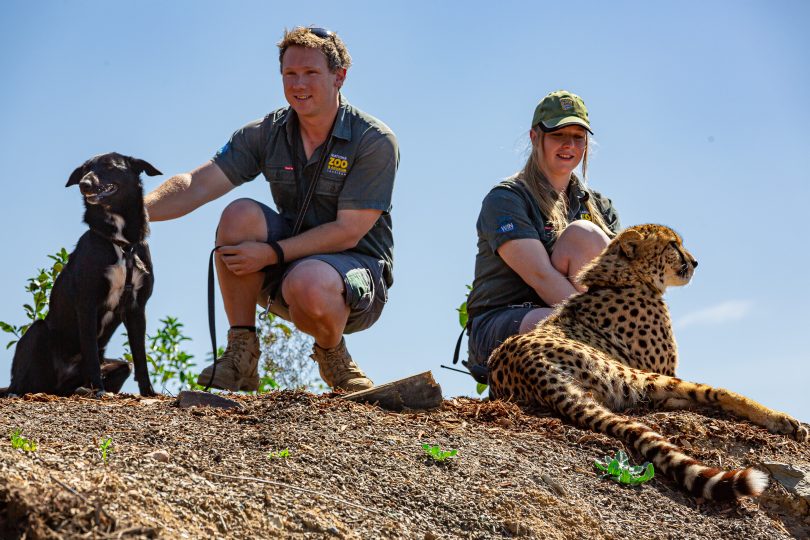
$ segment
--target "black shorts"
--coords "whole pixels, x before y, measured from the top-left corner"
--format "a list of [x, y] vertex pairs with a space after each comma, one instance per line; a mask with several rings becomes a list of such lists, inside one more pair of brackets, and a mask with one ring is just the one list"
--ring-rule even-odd
[[[257, 301], [260, 306], [266, 307], [270, 296], [274, 296], [269, 311], [289, 321], [289, 305], [284, 300], [281, 291], [281, 284], [292, 268], [306, 260], [320, 260], [330, 265], [341, 275], [344, 285], [344, 299], [350, 311], [344, 334], [348, 334], [369, 328], [378, 320], [387, 301], [387, 287], [383, 276], [384, 261], [365, 255], [350, 251], [313, 255], [279, 266], [268, 267], [265, 271], [265, 279]], [[291, 232], [289, 225], [278, 213], [258, 201], [254, 201], [260, 206], [265, 216], [268, 232], [268, 240], [279, 240], [289, 237]]]
[[493, 309], [477, 316], [473, 319], [470, 327], [468, 343], [468, 362], [472, 365], [481, 365], [485, 367], [490, 354], [509, 337], [519, 333], [521, 322], [526, 315], [539, 306], [528, 304]]

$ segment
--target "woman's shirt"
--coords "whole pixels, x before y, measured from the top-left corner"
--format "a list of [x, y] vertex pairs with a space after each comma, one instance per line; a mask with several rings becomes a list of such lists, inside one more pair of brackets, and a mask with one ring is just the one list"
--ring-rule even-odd
[[[511, 240], [526, 238], [540, 240], [550, 256], [556, 239], [553, 228], [541, 211], [534, 197], [523, 183], [514, 178], [508, 178], [494, 187], [484, 199], [477, 223], [478, 241], [478, 253], [476, 257], [474, 284], [467, 303], [468, 315], [472, 318], [492, 309], [527, 303], [543, 306], [548, 306], [526, 282], [500, 258], [497, 251], [503, 244]], [[612, 232], [618, 233], [620, 226], [618, 215], [609, 199], [596, 192], [585, 189], [577, 181], [570, 184], [568, 191], [568, 223], [580, 219], [591, 220], [585, 201], [592, 198], [601, 212], [605, 223]]]

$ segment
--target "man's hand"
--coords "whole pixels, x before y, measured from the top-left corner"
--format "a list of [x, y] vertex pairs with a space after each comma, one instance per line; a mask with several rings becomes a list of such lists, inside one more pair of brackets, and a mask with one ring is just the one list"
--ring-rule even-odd
[[246, 241], [234, 246], [221, 246], [217, 248], [216, 252], [229, 271], [238, 276], [260, 272], [264, 267], [277, 263], [277, 257], [273, 249], [266, 243], [254, 241]]

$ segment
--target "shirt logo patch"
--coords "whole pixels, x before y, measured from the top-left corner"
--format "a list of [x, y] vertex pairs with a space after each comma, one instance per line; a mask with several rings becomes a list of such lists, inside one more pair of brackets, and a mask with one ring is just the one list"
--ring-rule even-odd
[[498, 227], [497, 231], [504, 233], [514, 231], [515, 227], [511, 217], [507, 216], [499, 217], [498, 223]]
[[329, 157], [327, 165], [327, 171], [333, 173], [340, 175], [347, 175], [348, 162], [347, 157], [332, 153]]
[[216, 154], [217, 157], [221, 155], [226, 153], [229, 149], [231, 144], [229, 140], [228, 142], [219, 149]]
[[580, 214], [579, 218], [582, 219], [590, 221], [593, 221], [592, 216], [589, 212], [585, 211], [582, 211]]
[[284, 166], [283, 169], [286, 171], [294, 171], [294, 170], [293, 166], [289, 165], [288, 166]]
[[560, 98], [560, 104], [563, 110], [568, 110], [573, 108], [574, 104], [572, 99], [567, 97], [562, 97], [564, 98]]

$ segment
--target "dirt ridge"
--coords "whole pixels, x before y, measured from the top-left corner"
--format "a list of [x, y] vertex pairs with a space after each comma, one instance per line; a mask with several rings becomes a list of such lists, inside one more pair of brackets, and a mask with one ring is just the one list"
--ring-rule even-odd
[[[207, 408], [178, 409], [170, 396], [151, 399], [122, 395], [97, 400], [39, 395], [0, 400], [0, 428], [5, 434], [17, 428], [40, 445], [35, 453], [12, 449], [7, 435], [0, 442], [0, 538], [426, 538], [573, 538], [735, 538], [766, 539], [810, 537], [810, 510], [804, 502], [773, 482], [760, 499], [721, 506], [688, 498], [671, 483], [659, 477], [638, 488], [628, 488], [598, 477], [591, 462], [624, 447], [615, 439], [574, 428], [540, 411], [525, 412], [513, 404], [458, 398], [447, 400], [436, 411], [393, 413], [371, 406], [300, 392], [282, 391], [259, 396], [233, 396], [243, 407], [226, 411]], [[779, 461], [810, 469], [810, 447], [716, 413], [635, 411], [631, 411], [709, 465], [728, 467], [755, 466], [764, 461]], [[441, 464], [430, 461], [420, 446], [425, 442], [459, 450], [459, 456]], [[100, 457], [99, 442], [111, 436], [113, 448], [106, 463]]]

